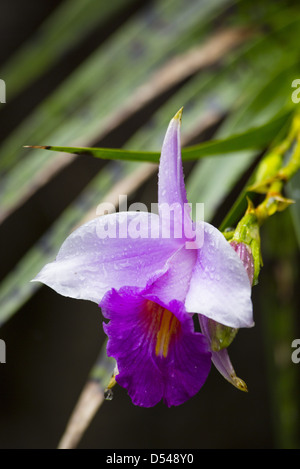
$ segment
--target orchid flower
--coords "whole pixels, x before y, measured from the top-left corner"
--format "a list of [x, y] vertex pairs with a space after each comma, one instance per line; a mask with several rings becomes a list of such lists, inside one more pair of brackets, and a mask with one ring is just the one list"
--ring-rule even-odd
[[204, 221], [192, 221], [185, 189], [180, 146], [180, 130], [182, 109], [170, 121], [163, 144], [159, 168], [158, 197], [158, 214], [143, 212], [119, 212], [96, 218], [77, 229], [66, 239], [59, 251], [56, 260], [46, 265], [34, 280], [46, 284], [64, 296], [94, 301], [99, 305], [108, 323], [104, 323], [104, 329], [108, 337], [107, 353], [116, 359], [118, 372], [115, 380], [127, 390], [134, 404], [145, 407], [155, 406], [162, 398], [167, 406], [178, 405], [195, 395], [203, 385], [210, 371], [212, 354], [208, 334], [195, 331], [193, 318], [195, 314], [232, 328], [253, 327], [251, 288], [246, 270], [240, 258], [219, 230]]

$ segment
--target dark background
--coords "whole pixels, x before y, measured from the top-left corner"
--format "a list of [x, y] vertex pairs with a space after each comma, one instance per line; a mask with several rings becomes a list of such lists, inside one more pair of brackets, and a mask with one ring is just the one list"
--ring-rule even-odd
[[[98, 354], [105, 337], [102, 328], [100, 309], [94, 304], [62, 297], [44, 286], [23, 308], [0, 329], [0, 338], [6, 341], [8, 363], [0, 365], [0, 448], [55, 448]], [[264, 281], [275, 268], [276, 261], [267, 254], [259, 285], [253, 289], [253, 296], [256, 327], [250, 330], [240, 330], [230, 349], [230, 356], [238, 375], [247, 382], [249, 393], [243, 393], [235, 389], [213, 369], [206, 383], [197, 396], [180, 407], [167, 409], [162, 403], [149, 410], [133, 406], [125, 390], [116, 387], [113, 401], [105, 401], [79, 445], [82, 448], [272, 448], [277, 446], [269, 378], [268, 353], [261, 299], [264, 293]], [[78, 159], [63, 171], [19, 210], [6, 220], [0, 231], [1, 260], [0, 271], [1, 279], [15, 265], [20, 257], [45, 230], [104, 162], [91, 159]], [[1, 117], [0, 135], [2, 139], [53, 89], [102, 41], [146, 1], [137, 3], [101, 31], [92, 31], [85, 43], [60, 59], [53, 70], [11, 102], [7, 82], [7, 103]], [[1, 36], [0, 63], [4, 63], [60, 2], [31, 0], [1, 0], [0, 26]], [[159, 103], [153, 103], [137, 118], [132, 120], [112, 135], [107, 136], [103, 145], [118, 147], [149, 117]], [[156, 174], [135, 196], [135, 200], [144, 201], [156, 197]], [[295, 285], [292, 294], [293, 299], [297, 297]], [[276, 277], [273, 286], [276, 297]]]

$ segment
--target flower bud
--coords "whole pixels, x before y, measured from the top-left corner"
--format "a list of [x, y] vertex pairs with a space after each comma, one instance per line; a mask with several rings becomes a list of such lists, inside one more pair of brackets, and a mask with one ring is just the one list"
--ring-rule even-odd
[[[207, 337], [211, 344], [212, 356], [212, 360], [216, 368], [224, 378], [241, 391], [247, 392], [247, 386], [245, 382], [237, 376], [232, 364], [225, 346], [226, 342], [230, 344], [229, 338], [233, 339], [238, 330], [224, 326], [202, 315], [199, 315], [199, 320], [202, 332]], [[222, 339], [218, 338], [221, 334]]]
[[211, 350], [216, 352], [228, 347], [232, 342], [236, 335], [239, 329], [232, 328], [219, 323], [211, 319], [208, 319], [207, 324], [211, 341]]

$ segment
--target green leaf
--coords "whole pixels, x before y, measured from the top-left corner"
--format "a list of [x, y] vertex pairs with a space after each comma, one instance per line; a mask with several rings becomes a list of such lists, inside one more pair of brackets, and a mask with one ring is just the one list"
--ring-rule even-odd
[[[273, 139], [283, 125], [291, 115], [293, 111], [289, 110], [282, 113], [262, 126], [251, 129], [236, 135], [232, 135], [228, 138], [217, 140], [213, 140], [200, 144], [182, 149], [182, 157], [183, 161], [193, 161], [205, 157], [223, 154], [224, 155], [234, 152], [239, 152], [246, 149], [261, 149]], [[144, 161], [158, 163], [160, 152], [134, 151], [121, 149], [77, 147], [51, 146], [32, 146], [29, 148], [35, 148], [66, 153], [90, 155], [99, 158], [111, 160], [112, 159], [134, 161]]]
[[[63, 146], [65, 141], [75, 146], [78, 142], [88, 145], [95, 140], [103, 138], [119, 120], [120, 116], [132, 98], [139, 99], [143, 96], [143, 85], [148, 83], [150, 74], [154, 74], [166, 60], [170, 60], [178, 54], [186, 51], [196, 42], [193, 34], [197, 31], [197, 41], [205, 37], [207, 25], [230, 0], [214, 0], [208, 4], [204, 2], [203, 8], [199, 8], [199, 4], [188, 3], [188, 7], [178, 0], [163, 0], [140, 11], [118, 30], [105, 44], [100, 47], [48, 98], [10, 135], [0, 148], [1, 159], [0, 168], [3, 172], [0, 193], [2, 203], [0, 217], [1, 221], [28, 199], [35, 191], [73, 160], [58, 154], [56, 160], [51, 159], [42, 151], [24, 151], [23, 145], [30, 143], [40, 144], [47, 139]], [[158, 32], [155, 18], [161, 17], [162, 22]], [[136, 52], [137, 43], [144, 52], [140, 54]], [[135, 73], [131, 74], [134, 67]]]
[[[37, 108], [1, 146], [1, 155], [0, 170], [6, 170], [17, 162], [23, 163], [31, 154], [24, 155], [21, 147], [31, 142], [40, 145], [45, 138], [55, 141], [56, 145], [62, 145], [67, 141], [71, 142], [80, 138], [84, 141], [94, 141], [107, 133], [102, 131], [111, 121], [112, 117], [118, 118], [118, 110], [131, 100], [137, 89], [149, 80], [150, 76], [160, 68], [161, 64], [186, 51], [197, 42], [205, 38], [207, 25], [224, 7], [232, 2], [228, 0], [214, 0], [208, 3], [202, 0], [196, 4], [192, 2], [184, 6], [180, 0], [164, 0], [150, 5], [138, 12], [92, 54], [48, 97]], [[161, 26], [157, 29], [156, 18], [160, 18]], [[197, 40], [193, 35], [197, 30]]]
[[292, 362], [291, 355], [295, 349], [292, 345], [293, 340], [297, 338], [299, 311], [298, 295], [299, 277], [299, 269], [298, 258], [299, 250], [294, 236], [293, 227], [289, 211], [286, 210], [271, 217], [263, 227], [261, 237], [265, 267], [261, 273], [261, 282], [263, 286], [257, 293], [261, 306], [262, 336], [265, 358], [265, 367], [269, 384], [269, 397], [274, 437], [274, 446], [283, 449], [299, 448], [299, 421], [297, 417], [299, 413], [299, 376], [298, 365]]
[[205, 157], [242, 151], [248, 149], [260, 149], [269, 144], [275, 137], [278, 132], [291, 116], [293, 112], [289, 109], [281, 113], [273, 119], [262, 125], [248, 130], [239, 134], [233, 135], [223, 139], [206, 142], [202, 144], [187, 148], [183, 150], [183, 159], [187, 161], [195, 160], [205, 156]]
[[288, 209], [291, 211], [292, 219], [296, 236], [300, 250], [300, 172], [298, 171], [295, 175], [286, 185], [286, 192], [288, 197], [296, 202]]
[[[250, 122], [264, 124], [272, 115], [280, 109], [287, 107], [287, 119], [283, 119], [277, 131], [273, 135], [269, 134], [269, 140], [266, 147], [272, 144], [279, 134], [284, 133], [289, 124], [295, 108], [289, 101], [286, 105], [287, 95], [294, 72], [294, 65], [287, 64], [287, 70], [283, 69], [278, 73], [271, 75], [268, 80], [264, 79], [260, 85], [260, 89], [256, 89], [252, 97], [250, 88], [246, 102], [242, 103], [236, 112], [232, 113], [221, 128], [221, 134], [230, 134], [236, 129], [246, 129]], [[188, 189], [192, 202], [205, 201], [205, 217], [208, 221], [213, 215], [218, 206], [222, 202], [241, 176], [254, 160], [257, 151], [246, 151], [237, 155], [229, 154], [226, 160], [221, 157], [215, 157], [215, 161], [209, 160], [198, 164], [189, 180]], [[245, 188], [221, 224], [220, 229], [224, 230], [227, 226], [234, 226], [247, 207], [246, 196], [249, 195]]]
[[115, 0], [111, 2], [95, 0], [64, 0], [44, 22], [37, 31], [11, 58], [4, 66], [1, 71], [1, 76], [9, 85], [9, 99], [11, 100], [15, 95], [23, 90], [31, 83], [47, 72], [68, 51], [73, 48], [89, 34], [96, 27], [101, 28], [114, 13], [118, 13], [124, 6], [134, 2], [131, 0]]

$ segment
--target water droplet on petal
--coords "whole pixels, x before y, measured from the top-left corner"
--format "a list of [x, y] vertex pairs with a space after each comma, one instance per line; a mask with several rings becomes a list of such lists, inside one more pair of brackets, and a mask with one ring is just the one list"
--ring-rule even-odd
[[106, 389], [104, 392], [104, 398], [105, 400], [109, 400], [109, 401], [113, 399], [113, 391], [110, 389]]

